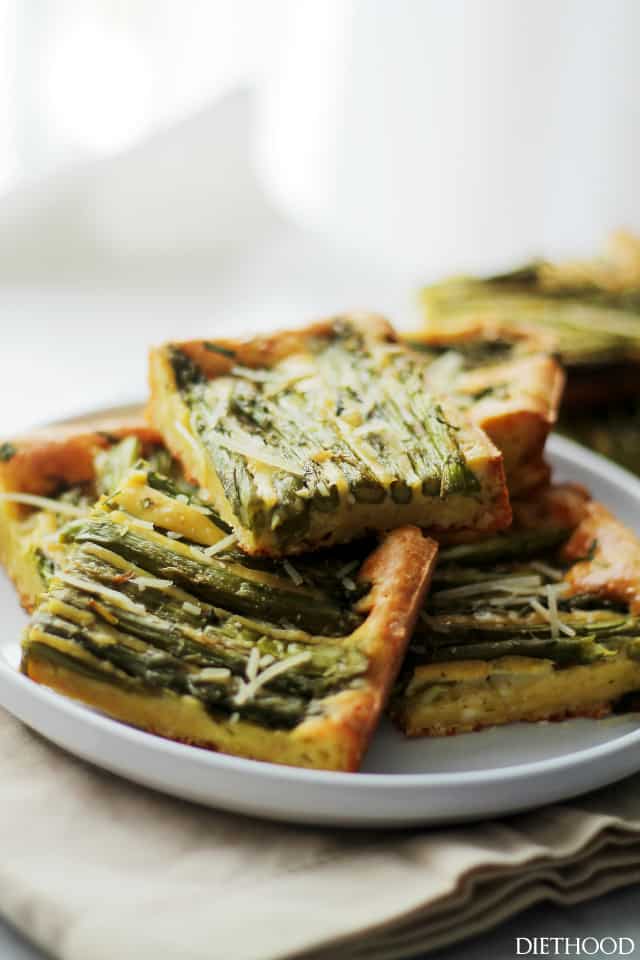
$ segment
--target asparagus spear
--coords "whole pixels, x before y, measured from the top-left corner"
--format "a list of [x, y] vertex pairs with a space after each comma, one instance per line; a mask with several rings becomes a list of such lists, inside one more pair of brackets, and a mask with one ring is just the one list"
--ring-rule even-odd
[[525, 559], [559, 546], [568, 539], [572, 530], [564, 528], [545, 528], [533, 530], [511, 531], [472, 543], [446, 547], [439, 551], [439, 564], [454, 562], [458, 564], [488, 564], [510, 559]]
[[277, 589], [260, 581], [249, 568], [231, 566], [212, 557], [204, 563], [184, 556], [146, 537], [108, 519], [93, 519], [69, 525], [64, 531], [65, 541], [79, 543], [94, 543], [111, 550], [123, 558], [145, 569], [155, 576], [169, 579], [195, 596], [215, 605], [250, 616], [304, 629], [312, 633], [337, 636], [349, 633], [359, 625], [362, 619], [351, 611], [337, 609], [323, 593], [284, 582]]
[[511, 637], [497, 641], [488, 640], [461, 644], [439, 645], [431, 649], [424, 648], [419, 657], [419, 662], [443, 662], [461, 660], [489, 660], [507, 656], [539, 657], [552, 660], [561, 666], [591, 663], [604, 658], [615, 655], [615, 651], [596, 641], [595, 634], [572, 638], [560, 638], [556, 640], [549, 638]]
[[[426, 614], [421, 620], [416, 632], [417, 638], [428, 632], [432, 645], [444, 645], [455, 639], [456, 643], [471, 642], [481, 639], [494, 639], [499, 643], [501, 635], [533, 635], [550, 633], [550, 623], [536, 614], [513, 614], [509, 616], [484, 608], [485, 613], [490, 613], [491, 619], [477, 616], [477, 611], [468, 613]], [[577, 634], [585, 635], [596, 634], [600, 638], [617, 634], [633, 634], [640, 631], [640, 625], [634, 617], [619, 615], [606, 610], [576, 611], [562, 615], [562, 624]]]

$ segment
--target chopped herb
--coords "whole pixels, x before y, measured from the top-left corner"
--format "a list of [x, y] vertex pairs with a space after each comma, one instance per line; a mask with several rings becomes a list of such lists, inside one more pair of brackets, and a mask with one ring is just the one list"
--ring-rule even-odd
[[12, 459], [18, 452], [16, 447], [12, 443], [8, 442], [4, 442], [0, 444], [0, 462], [6, 462]]
[[574, 563], [582, 562], [591, 562], [594, 560], [596, 552], [598, 548], [598, 541], [596, 537], [590, 544], [586, 554], [582, 556], [575, 558]]
[[203, 341], [203, 345], [206, 350], [210, 352], [216, 353], [230, 359], [234, 359], [237, 355], [235, 351], [210, 341]]
[[188, 354], [176, 347], [170, 347], [170, 360], [177, 384], [180, 389], [185, 389], [191, 387], [195, 384], [204, 382], [205, 378], [201, 369]]

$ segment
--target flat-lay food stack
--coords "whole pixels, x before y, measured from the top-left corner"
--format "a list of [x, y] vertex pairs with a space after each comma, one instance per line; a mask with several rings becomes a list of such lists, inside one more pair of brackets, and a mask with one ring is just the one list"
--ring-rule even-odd
[[568, 377], [559, 424], [560, 430], [640, 474], [640, 238], [622, 230], [612, 236], [606, 254], [597, 259], [560, 262], [538, 261], [511, 272], [486, 278], [456, 276], [423, 289], [421, 297], [426, 325], [417, 338], [422, 347], [437, 354], [453, 351], [471, 365], [488, 365], [545, 352], [559, 356]]
[[640, 542], [579, 486], [553, 486], [543, 449], [560, 403], [564, 376], [557, 360], [542, 350], [518, 352], [484, 344], [460, 351], [405, 341], [379, 316], [358, 314], [247, 341], [209, 340], [169, 343], [150, 351], [150, 401], [144, 419], [55, 428], [0, 445], [0, 556], [32, 618], [24, 636], [22, 670], [29, 678], [125, 722], [168, 738], [253, 759], [334, 770], [356, 770], [384, 711], [410, 736], [464, 732], [509, 721], [603, 715], [640, 686]]

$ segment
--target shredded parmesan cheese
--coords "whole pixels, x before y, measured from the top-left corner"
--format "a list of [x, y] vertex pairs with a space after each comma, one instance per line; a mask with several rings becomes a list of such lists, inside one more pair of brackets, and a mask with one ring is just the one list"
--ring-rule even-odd
[[201, 505], [190, 503], [189, 505], [191, 509], [205, 516], [210, 517], [210, 508]]
[[233, 437], [216, 433], [216, 442], [230, 451], [278, 470], [282, 470], [303, 478], [305, 473], [300, 467], [288, 461], [278, 457], [276, 453], [269, 451], [264, 444], [252, 437], [235, 434]]
[[88, 508], [81, 507], [65, 502], [42, 496], [32, 494], [16, 492], [2, 492], [0, 495], [0, 501], [11, 502], [34, 507], [49, 511], [74, 517], [83, 517], [87, 516]]
[[557, 602], [557, 596], [556, 592], [552, 587], [548, 587], [546, 592], [547, 592], [549, 615], [549, 619], [551, 626], [551, 635], [554, 640], [558, 639], [559, 631], [559, 620]]
[[141, 590], [149, 588], [153, 588], [161, 590], [167, 590], [173, 586], [173, 581], [169, 579], [165, 579], [148, 576], [139, 576], [132, 578], [131, 582], [137, 586]]
[[340, 579], [349, 574], [357, 568], [360, 562], [359, 560], [353, 560], [346, 564], [342, 567], [337, 570], [336, 576]]
[[502, 578], [480, 582], [438, 591], [433, 594], [433, 598], [450, 598], [478, 595], [495, 591], [504, 591], [510, 593], [518, 593], [541, 586], [541, 578], [537, 575], [524, 575], [518, 577]]
[[149, 529], [154, 530], [154, 526], [153, 522], [149, 521], [136, 517], [135, 522], [136, 525], [145, 528]]
[[136, 613], [146, 613], [146, 608], [141, 604], [131, 600], [125, 594], [81, 577], [74, 576], [58, 571], [56, 571], [56, 578], [69, 585], [83, 591], [103, 597], [112, 601], [115, 605]]
[[202, 608], [196, 604], [189, 601], [185, 601], [182, 603], [182, 607], [186, 612], [198, 617], [202, 612]]
[[201, 670], [191, 678], [196, 682], [200, 683], [201, 682], [207, 683], [211, 682], [215, 683], [228, 681], [231, 677], [231, 672], [228, 668], [220, 667], [209, 667]]
[[537, 599], [533, 598], [529, 601], [532, 608], [544, 618], [551, 626], [553, 638], [554, 624], [556, 630], [563, 633], [567, 636], [572, 637], [576, 635], [575, 630], [562, 622], [559, 618], [557, 612], [557, 603], [555, 607], [555, 612], [550, 609], [546, 609]]
[[209, 557], [213, 556], [226, 550], [235, 544], [238, 538], [236, 534], [233, 533], [221, 539], [211, 546], [205, 548], [202, 552]]
[[252, 699], [261, 687], [268, 683], [276, 677], [310, 660], [312, 655], [310, 651], [305, 651], [272, 664], [264, 670], [256, 675], [254, 679], [242, 685], [234, 697], [234, 701], [237, 705], [241, 705]]
[[257, 383], [267, 383], [273, 380], [273, 375], [264, 370], [256, 369], [239, 365], [236, 365], [231, 368], [230, 373], [234, 376], [250, 380]]
[[552, 580], [557, 581], [561, 581], [563, 578], [563, 572], [540, 561], [531, 561], [530, 566], [537, 571]]
[[[191, 448], [192, 452], [201, 464], [203, 461], [203, 453], [195, 440], [184, 426], [183, 424], [176, 420], [174, 424], [175, 428], [181, 435]], [[188, 498], [186, 498], [186, 502], [188, 503]]]
[[253, 646], [250, 652], [246, 667], [246, 677], [250, 682], [255, 681], [258, 672], [260, 659], [259, 647]]
[[298, 571], [289, 560], [285, 559], [283, 562], [283, 566], [286, 572], [295, 585], [298, 586], [302, 585], [304, 583], [304, 579]]

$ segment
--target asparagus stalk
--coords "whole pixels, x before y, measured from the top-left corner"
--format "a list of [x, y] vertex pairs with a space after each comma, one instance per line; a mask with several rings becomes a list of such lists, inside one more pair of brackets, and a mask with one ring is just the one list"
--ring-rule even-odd
[[552, 660], [560, 666], [587, 664], [614, 655], [615, 652], [597, 641], [594, 635], [571, 638], [560, 638], [556, 640], [549, 638], [511, 637], [497, 641], [489, 640], [461, 644], [439, 645], [430, 650], [424, 648], [419, 657], [419, 662], [443, 662], [462, 660], [489, 660], [507, 656], [537, 657]]
[[65, 540], [77, 543], [94, 543], [111, 550], [128, 561], [142, 567], [156, 577], [170, 579], [178, 586], [211, 604], [243, 614], [283, 625], [294, 626], [320, 635], [339, 636], [349, 633], [361, 623], [361, 618], [349, 610], [339, 610], [324, 593], [284, 582], [276, 589], [271, 585], [261, 582], [249, 568], [232, 566], [212, 557], [205, 562], [188, 558], [145, 537], [109, 520], [92, 519], [67, 526], [64, 534]]
[[249, 702], [240, 707], [235, 702], [233, 689], [222, 682], [203, 682], [174, 675], [173, 685], [167, 685], [158, 670], [150, 668], [141, 661], [131, 657], [127, 665], [131, 673], [125, 673], [122, 662], [116, 665], [119, 670], [117, 674], [101, 667], [99, 661], [87, 663], [85, 659], [60, 650], [46, 643], [34, 642], [29, 645], [29, 655], [66, 668], [98, 681], [143, 694], [168, 690], [178, 694], [187, 694], [196, 698], [214, 715], [240, 715], [247, 720], [257, 722], [260, 726], [277, 729], [292, 729], [303, 720], [308, 709], [308, 703], [303, 699], [289, 695], [285, 696], [270, 692], [261, 692]]
[[[430, 643], [435, 646], [455, 642], [459, 643], [490, 639], [500, 642], [501, 635], [527, 635], [550, 634], [550, 623], [538, 615], [522, 614], [508, 616], [491, 611], [492, 620], [478, 617], [477, 613], [425, 615], [418, 626], [416, 636], [428, 634]], [[607, 610], [563, 613], [562, 624], [579, 635], [596, 635], [600, 638], [617, 634], [633, 634], [640, 631], [640, 626], [635, 618], [613, 614]]]
[[489, 564], [511, 559], [527, 559], [545, 551], [559, 546], [567, 540], [571, 532], [569, 528], [543, 528], [534, 530], [512, 531], [469, 544], [462, 544], [441, 549], [439, 555], [439, 564], [453, 563], [464, 564]]

